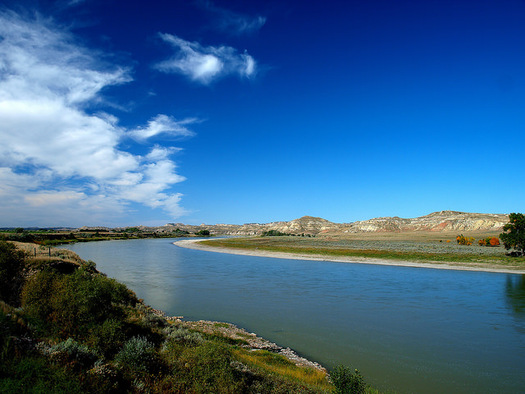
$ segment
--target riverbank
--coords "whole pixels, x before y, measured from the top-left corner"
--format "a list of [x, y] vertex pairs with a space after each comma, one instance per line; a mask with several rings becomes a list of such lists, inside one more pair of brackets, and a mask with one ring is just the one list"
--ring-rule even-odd
[[231, 254], [274, 258], [299, 260], [326, 261], [344, 263], [353, 263], [383, 265], [407, 267], [471, 271], [519, 274], [525, 274], [525, 268], [514, 266], [503, 266], [488, 262], [477, 262], [471, 263], [448, 261], [405, 261], [397, 259], [393, 260], [386, 259], [352, 256], [340, 256], [318, 253], [285, 252], [259, 249], [257, 246], [249, 246], [244, 247], [236, 245], [236, 247], [229, 247], [222, 245], [213, 246], [212, 243], [216, 243], [219, 239], [210, 242], [199, 239], [187, 239], [174, 242], [174, 245], [185, 248], [199, 250]]
[[48, 248], [42, 251], [34, 244], [0, 242], [0, 269], [10, 275], [0, 277], [0, 321], [4, 329], [0, 334], [0, 392], [19, 392], [28, 387], [35, 387], [37, 391], [104, 392], [293, 392], [328, 393], [334, 390], [326, 369], [319, 364], [301, 357], [291, 349], [282, 347], [229, 323], [210, 321], [184, 321], [178, 317], [168, 317], [162, 311], [152, 308], [124, 285], [98, 271], [94, 262], [81, 259], [76, 253], [64, 249]]

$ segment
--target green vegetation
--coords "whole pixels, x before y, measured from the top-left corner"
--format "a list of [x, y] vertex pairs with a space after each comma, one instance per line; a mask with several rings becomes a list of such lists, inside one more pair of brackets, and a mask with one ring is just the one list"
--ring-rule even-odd
[[350, 368], [345, 366], [339, 365], [332, 372], [330, 376], [333, 383], [335, 387], [335, 393], [340, 394], [352, 393], [359, 394], [364, 394], [366, 391], [366, 385], [363, 378], [356, 368], [353, 372]]
[[344, 257], [367, 258], [398, 261], [406, 261], [464, 266], [472, 266], [486, 268], [525, 269], [525, 257], [514, 258], [507, 256], [502, 248], [489, 248], [474, 246], [467, 248], [452, 243], [434, 242], [410, 242], [375, 240], [330, 240], [319, 238], [275, 237], [252, 237], [250, 238], [235, 238], [201, 241], [204, 245], [232, 248], [237, 249], [291, 253], [306, 255], [315, 255], [325, 258], [337, 258]]
[[24, 267], [24, 253], [18, 250], [15, 246], [4, 241], [0, 241], [0, 299], [13, 305], [18, 306], [20, 302], [19, 294], [22, 283], [22, 278], [21, 273]]
[[[106, 229], [82, 229], [73, 231], [69, 230], [26, 230], [22, 228], [18, 228], [10, 230], [0, 230], [0, 240], [11, 241], [36, 243], [41, 245], [52, 246], [63, 244], [78, 242], [85, 242], [109, 240], [121, 240], [151, 238], [168, 238], [192, 236], [188, 231], [178, 228], [163, 232], [143, 230], [137, 227], [128, 227], [130, 228], [112, 230]], [[201, 230], [197, 235], [210, 235], [209, 230]]]
[[200, 236], [210, 236], [210, 231], [208, 230], [201, 230], [197, 232], [196, 231], [195, 235]]
[[503, 242], [506, 249], [514, 249], [514, 252], [510, 252], [512, 256], [521, 256], [525, 255], [525, 215], [518, 213], [511, 213], [509, 216], [509, 223], [505, 225], [503, 229], [505, 232], [500, 235], [500, 237]]
[[10, 243], [0, 240], [0, 392], [64, 392], [73, 393], [96, 392], [247, 393], [331, 393], [335, 388], [325, 371], [296, 365], [283, 356], [265, 351], [252, 351], [245, 340], [228, 337], [218, 331], [230, 327], [225, 323], [215, 323], [213, 332], [201, 332], [178, 320], [167, 319], [145, 305], [124, 285], [99, 273], [93, 262], [86, 262], [62, 251], [50, 250], [48, 257], [34, 256], [35, 245], [23, 245], [29, 253], [23, 253]]
[[263, 233], [262, 236], [287, 236], [291, 234], [284, 233], [277, 230], [270, 230]]
[[[287, 388], [285, 392], [301, 392], [295, 391], [292, 384], [286, 383], [286, 379], [291, 382], [302, 383], [308, 383], [308, 386], [318, 391], [323, 392], [331, 391], [332, 387], [329, 383], [324, 372], [310, 368], [299, 367], [283, 356], [265, 350], [249, 351], [242, 349], [238, 349], [235, 353], [240, 360], [246, 365], [255, 370], [265, 373], [270, 374], [279, 380], [279, 384]], [[260, 392], [266, 392], [272, 390], [263, 390]]]

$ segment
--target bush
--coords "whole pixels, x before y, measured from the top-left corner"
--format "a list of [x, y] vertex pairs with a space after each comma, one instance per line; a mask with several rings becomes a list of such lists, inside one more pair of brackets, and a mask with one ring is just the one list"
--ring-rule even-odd
[[80, 364], [81, 366], [86, 367], [91, 366], [98, 358], [97, 354], [86, 346], [79, 343], [72, 338], [68, 338], [67, 340], [59, 343], [47, 349], [44, 353], [57, 360], [72, 361]]
[[366, 385], [363, 378], [356, 368], [353, 373], [350, 368], [342, 365], [338, 365], [330, 374], [330, 377], [335, 387], [335, 393], [340, 394], [360, 394], [365, 393]]
[[14, 245], [5, 241], [0, 241], [0, 300], [3, 300], [12, 305], [20, 305], [20, 289], [23, 280], [22, 271], [24, 267], [24, 253], [16, 249]]
[[493, 237], [491, 238], [490, 238], [489, 242], [490, 246], [499, 246], [500, 244], [500, 242], [498, 238], [497, 237]]
[[199, 344], [203, 342], [204, 340], [201, 334], [197, 332], [193, 332], [186, 329], [182, 327], [177, 327], [172, 330], [168, 335], [167, 341], [173, 341], [181, 343], [185, 345], [194, 346]]
[[78, 269], [72, 274], [65, 275], [50, 271], [42, 271], [32, 277], [25, 285], [22, 292], [22, 304], [30, 317], [32, 317], [44, 332], [59, 338], [68, 338], [85, 339], [93, 328], [111, 318], [121, 318], [123, 313], [120, 305], [132, 304], [137, 301], [133, 294], [124, 285], [106, 277], [90, 273], [82, 269]]
[[231, 350], [223, 344], [212, 342], [204, 342], [201, 346], [186, 348], [182, 353], [179, 359], [179, 368], [177, 372], [177, 376], [179, 380], [177, 389], [181, 392], [220, 393], [226, 393], [241, 392], [244, 385], [242, 374], [231, 366], [232, 357]]
[[144, 337], [134, 337], [125, 343], [122, 349], [115, 357], [115, 362], [122, 368], [134, 371], [153, 373], [159, 369], [160, 361], [155, 349], [155, 345]]
[[31, 343], [23, 340], [30, 338], [28, 337], [29, 331], [25, 323], [14, 308], [0, 300], [0, 365], [7, 361], [15, 355], [23, 353]]
[[465, 245], [470, 246], [474, 242], [474, 238], [472, 237], [465, 237], [465, 236], [461, 234], [456, 237], [456, 240], [459, 245]]
[[500, 242], [498, 238], [496, 237], [486, 237], [488, 238], [478, 240], [478, 244], [481, 246], [495, 247], [500, 245]]
[[13, 358], [4, 364], [0, 365], [0, 393], [67, 393], [69, 394], [86, 392], [76, 374], [69, 371], [60, 366], [52, 364], [42, 357], [26, 357], [22, 358]]
[[287, 236], [291, 234], [284, 233], [277, 230], [270, 230], [263, 233], [262, 236]]
[[117, 319], [111, 318], [106, 320], [101, 324], [94, 327], [91, 331], [86, 341], [95, 349], [106, 357], [113, 357], [123, 345], [126, 339], [124, 323]]

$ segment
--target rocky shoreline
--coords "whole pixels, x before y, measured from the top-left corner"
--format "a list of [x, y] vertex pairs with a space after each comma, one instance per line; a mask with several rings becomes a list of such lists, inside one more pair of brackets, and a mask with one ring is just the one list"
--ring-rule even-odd
[[150, 310], [155, 314], [167, 320], [175, 323], [185, 328], [214, 335], [220, 335], [240, 342], [242, 347], [252, 351], [263, 350], [282, 355], [292, 362], [297, 366], [313, 368], [326, 373], [327, 369], [318, 363], [307, 359], [299, 355], [292, 349], [288, 347], [282, 347], [277, 344], [248, 331], [233, 324], [224, 322], [202, 320], [196, 321], [185, 321], [182, 316], [167, 316], [163, 311], [150, 307]]
[[258, 336], [254, 333], [251, 333], [230, 323], [211, 321], [199, 320], [201, 321], [183, 321], [181, 322], [184, 327], [190, 329], [195, 329], [201, 332], [212, 334], [220, 334], [231, 339], [243, 341], [248, 345], [240, 345], [253, 351], [260, 350], [264, 350], [279, 354], [284, 356], [298, 366], [314, 368], [326, 372], [328, 371], [320, 364], [307, 359], [298, 355], [295, 351], [288, 347], [282, 347], [268, 340]]

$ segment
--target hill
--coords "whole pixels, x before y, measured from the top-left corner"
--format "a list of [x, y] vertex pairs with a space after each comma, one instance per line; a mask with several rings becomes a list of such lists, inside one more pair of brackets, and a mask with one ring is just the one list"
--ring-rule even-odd
[[508, 222], [508, 214], [492, 214], [470, 213], [454, 211], [440, 211], [416, 218], [382, 217], [348, 223], [335, 223], [319, 217], [306, 216], [289, 221], [280, 221], [263, 224], [257, 223], [251, 223], [240, 225], [223, 224], [209, 225], [204, 224], [197, 226], [178, 223], [155, 228], [159, 232], [173, 232], [176, 228], [193, 233], [203, 230], [209, 230], [211, 234], [220, 235], [260, 235], [268, 231], [273, 230], [288, 234], [313, 236], [325, 234], [333, 235], [355, 233], [376, 233], [385, 232], [389, 233], [404, 232], [441, 232], [498, 231]]
[[425, 216], [409, 219], [405, 219], [397, 217], [390, 217], [376, 218], [352, 223], [343, 226], [343, 232], [357, 233], [360, 232], [399, 232], [422, 231], [436, 232], [447, 231], [465, 232], [472, 231], [500, 231], [508, 221], [508, 215], [504, 214], [489, 214], [469, 213], [453, 211], [439, 211]]

